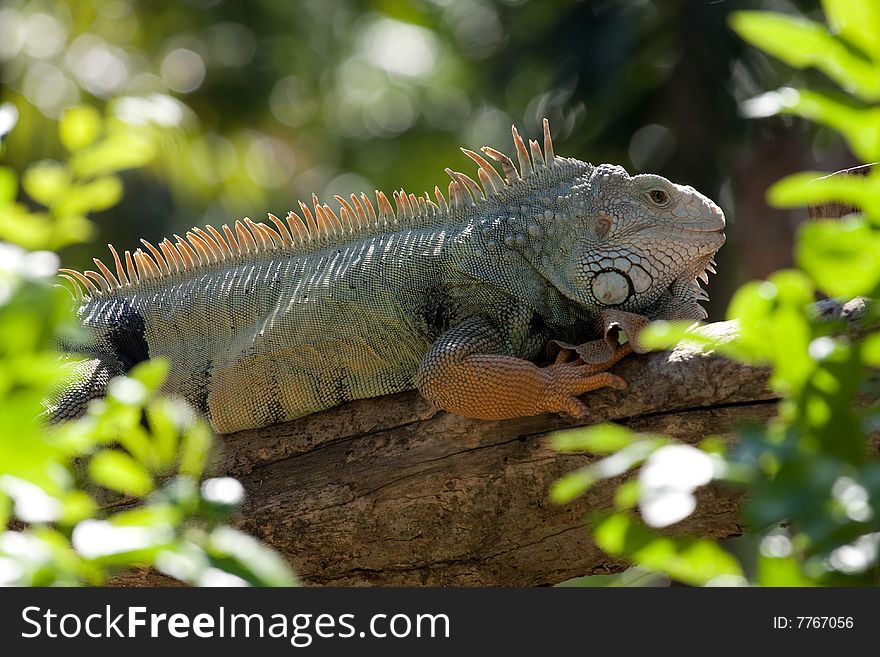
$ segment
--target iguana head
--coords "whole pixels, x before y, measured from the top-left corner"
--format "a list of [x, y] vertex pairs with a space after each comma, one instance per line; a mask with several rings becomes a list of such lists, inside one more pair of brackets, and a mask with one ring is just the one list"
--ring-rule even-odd
[[[725, 215], [713, 201], [689, 186], [676, 184], [656, 174], [629, 175], [622, 167], [608, 164], [597, 166], [555, 154], [547, 122], [545, 118], [543, 152], [538, 142], [529, 140], [528, 149], [514, 126], [512, 132], [519, 168], [506, 155], [486, 146], [482, 151], [500, 163], [505, 176], [503, 181], [481, 156], [463, 149], [479, 166], [478, 174], [484, 189], [463, 174], [447, 170], [455, 183], [449, 187], [452, 208], [470, 200], [463, 190], [474, 190], [478, 205], [487, 204], [479, 230], [487, 235], [481, 248], [470, 247], [481, 260], [500, 253], [502, 263], [511, 249], [526, 259], [541, 278], [590, 316], [612, 307], [658, 319], [704, 319], [707, 314], [698, 302], [707, 298], [698, 281], [708, 282], [708, 272], [714, 272], [714, 255], [724, 242]], [[499, 241], [492, 229], [501, 228], [504, 241]], [[504, 210], [501, 219], [493, 221], [493, 211]]]
[[573, 182], [569, 194], [557, 199], [560, 204], [569, 208], [573, 226], [569, 234], [575, 242], [560, 273], [569, 284], [566, 296], [574, 295], [580, 303], [601, 308], [614, 307], [656, 318], [683, 319], [703, 319], [707, 315], [698, 302], [707, 298], [699, 283], [699, 278], [708, 283], [707, 271], [713, 271], [714, 255], [724, 242], [725, 215], [714, 202], [691, 187], [673, 183], [658, 175], [646, 174], [630, 176], [622, 167], [604, 164], [587, 171]]

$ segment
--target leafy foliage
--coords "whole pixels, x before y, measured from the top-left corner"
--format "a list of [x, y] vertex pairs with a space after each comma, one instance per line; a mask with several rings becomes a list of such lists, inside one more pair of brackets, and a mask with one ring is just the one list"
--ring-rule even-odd
[[69, 294], [53, 283], [58, 261], [54, 253], [24, 249], [47, 249], [83, 239], [92, 232], [87, 214], [115, 205], [123, 193], [118, 171], [147, 164], [156, 150], [151, 133], [105, 119], [93, 108], [82, 106], [68, 110], [59, 122], [59, 139], [71, 153], [68, 162], [44, 161], [28, 167], [20, 178], [22, 190], [45, 210], [30, 210], [19, 198], [19, 178], [11, 168], [0, 169], [0, 236], [7, 242], [0, 242], [0, 528], [0, 585], [56, 585], [101, 584], [116, 571], [132, 565], [150, 565], [177, 579], [196, 585], [291, 585], [297, 581], [276, 553], [227, 525], [245, 496], [239, 482], [228, 477], [203, 479], [213, 439], [210, 428], [182, 401], [161, 397], [157, 392], [167, 374], [168, 364], [159, 360], [141, 364], [110, 384], [107, 397], [92, 403], [86, 417], [47, 428], [42, 403], [71, 376], [54, 347], [58, 339], [77, 330]]
[[[880, 167], [874, 167], [865, 176], [797, 173], [773, 185], [767, 195], [773, 205], [789, 207], [833, 201], [856, 206], [859, 211], [842, 219], [817, 220], [802, 227], [796, 245], [797, 269], [779, 271], [766, 280], [748, 283], [735, 292], [727, 316], [740, 322], [739, 340], [711, 346], [741, 362], [772, 367], [770, 385], [781, 397], [777, 416], [766, 426], [741, 430], [737, 443], [730, 448], [710, 437], [699, 448], [677, 444], [665, 437], [639, 435], [612, 424], [560, 435], [556, 445], [561, 450], [581, 449], [608, 456], [556, 483], [550, 494], [565, 503], [597, 482], [641, 466], [637, 476], [618, 487], [615, 508], [591, 518], [595, 542], [609, 553], [690, 584], [755, 584], [773, 586], [877, 584], [878, 545], [880, 541], [880, 463], [870, 457], [868, 435], [880, 426], [877, 399], [878, 332], [860, 340], [859, 333], [821, 319], [810, 307], [818, 295], [867, 298], [866, 329], [877, 324], [876, 300], [880, 291]], [[743, 110], [754, 116], [791, 112], [839, 130], [857, 156], [868, 162], [880, 159], [880, 105], [880, 58], [876, 36], [880, 31], [880, 10], [874, 0], [826, 0], [822, 3], [831, 28], [802, 18], [767, 12], [734, 13], [730, 24], [742, 38], [796, 68], [816, 67], [856, 98], [844, 100], [817, 91], [782, 88], [746, 102]], [[715, 481], [742, 487], [750, 494], [743, 513], [753, 533], [736, 556], [714, 541], [657, 531], [685, 519], [696, 508], [695, 489]], [[683, 326], [664, 322], [653, 324], [642, 338], [655, 347], [667, 347], [684, 338], [700, 341]]]

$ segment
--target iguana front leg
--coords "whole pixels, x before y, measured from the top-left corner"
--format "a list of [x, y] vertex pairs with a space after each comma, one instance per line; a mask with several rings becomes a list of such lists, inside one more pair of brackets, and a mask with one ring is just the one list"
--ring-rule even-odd
[[563, 412], [579, 417], [585, 416], [588, 408], [576, 398], [584, 393], [602, 387], [626, 388], [624, 379], [605, 371], [630, 351], [626, 345], [615, 352], [607, 362], [599, 364], [560, 362], [542, 368], [524, 359], [502, 354], [504, 341], [501, 333], [484, 318], [473, 317], [442, 335], [433, 345], [422, 361], [417, 378], [417, 387], [424, 396], [445, 410], [480, 419], [506, 419], [552, 412]]

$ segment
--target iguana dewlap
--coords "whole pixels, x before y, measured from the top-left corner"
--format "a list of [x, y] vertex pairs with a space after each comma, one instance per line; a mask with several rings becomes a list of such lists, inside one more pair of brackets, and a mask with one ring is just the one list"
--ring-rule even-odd
[[217, 431], [230, 432], [294, 419], [350, 400], [415, 389], [446, 410], [477, 418], [507, 418], [553, 411], [583, 414], [578, 395], [601, 386], [623, 387], [623, 381], [605, 370], [625, 352], [609, 353], [597, 363], [560, 360], [543, 368], [532, 363], [553, 339], [576, 344], [595, 336], [608, 316], [689, 319], [704, 319], [698, 278], [705, 280], [724, 237], [725, 215], [701, 193], [654, 175], [629, 176], [620, 166], [591, 164], [555, 155], [545, 119], [543, 151], [535, 140], [527, 147], [514, 127], [513, 136], [518, 163], [488, 146], [482, 152], [500, 164], [503, 176], [480, 154], [462, 149], [478, 166], [478, 182], [453, 170], [446, 197], [435, 187], [434, 196], [393, 192], [394, 208], [384, 194], [337, 197], [335, 208], [314, 198], [283, 221], [269, 214], [270, 225], [245, 219], [221, 228], [194, 228], [184, 236], [119, 256], [111, 245], [114, 268], [96, 260], [97, 271], [61, 270], [76, 285], [86, 342], [64, 347], [87, 357], [75, 365], [82, 379], [59, 396], [50, 410], [55, 418], [76, 417], [89, 400], [103, 395], [109, 379], [149, 358], [163, 356], [172, 364], [165, 390], [182, 395], [206, 414]]

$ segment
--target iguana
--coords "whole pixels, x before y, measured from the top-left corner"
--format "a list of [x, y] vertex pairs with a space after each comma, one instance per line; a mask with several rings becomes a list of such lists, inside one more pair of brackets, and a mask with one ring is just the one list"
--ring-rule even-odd
[[585, 413], [579, 394], [604, 386], [623, 388], [626, 383], [606, 370], [629, 350], [626, 344], [595, 363], [562, 359], [543, 367], [534, 364], [551, 339], [577, 343], [593, 336], [607, 318], [703, 319], [706, 315], [698, 302], [706, 298], [697, 281], [714, 268], [713, 256], [724, 241], [724, 214], [712, 201], [689, 186], [677, 185], [657, 175], [629, 175], [622, 167], [556, 156], [545, 118], [542, 148], [536, 140], [526, 145], [514, 125], [512, 134], [518, 166], [503, 152], [483, 146], [482, 153], [500, 165], [501, 173], [481, 154], [461, 149], [477, 165], [477, 180], [449, 168], [448, 194], [435, 187], [433, 196], [394, 191], [394, 207], [385, 194], [336, 196], [336, 209], [314, 197], [282, 221], [269, 213], [270, 225], [245, 218], [231, 226], [195, 228], [185, 234], [120, 255], [110, 244], [114, 269], [95, 258], [96, 271], [60, 270], [76, 287], [79, 317], [88, 339], [65, 348], [86, 356], [75, 365], [81, 377], [58, 396], [49, 413], [58, 420], [80, 415], [89, 400], [103, 395], [110, 378], [149, 358], [163, 356], [172, 363], [165, 390], [181, 395], [206, 414], [216, 431], [229, 432], [291, 420], [350, 400], [416, 389], [443, 409], [475, 418], [500, 419], [551, 412]]

